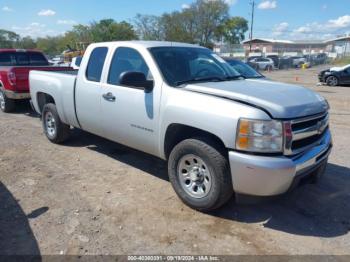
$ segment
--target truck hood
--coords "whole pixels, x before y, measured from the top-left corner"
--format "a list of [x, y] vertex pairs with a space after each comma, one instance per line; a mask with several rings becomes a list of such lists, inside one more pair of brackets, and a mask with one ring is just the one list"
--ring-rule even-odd
[[325, 112], [328, 108], [328, 104], [324, 98], [316, 93], [304, 87], [265, 80], [253, 79], [248, 80], [243, 80], [220, 82], [215, 82], [192, 84], [187, 85], [184, 89], [190, 91], [216, 96], [237, 101], [259, 107], [269, 112], [272, 117], [278, 119], [289, 119], [303, 117]]

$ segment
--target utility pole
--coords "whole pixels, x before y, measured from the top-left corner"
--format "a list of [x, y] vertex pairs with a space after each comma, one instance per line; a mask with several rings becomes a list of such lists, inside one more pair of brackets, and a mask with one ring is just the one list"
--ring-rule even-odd
[[252, 46], [253, 32], [254, 20], [255, 4], [255, 0], [251, 0], [253, 1], [250, 3], [252, 6], [252, 13], [251, 22], [250, 37], [250, 53], [252, 50]]

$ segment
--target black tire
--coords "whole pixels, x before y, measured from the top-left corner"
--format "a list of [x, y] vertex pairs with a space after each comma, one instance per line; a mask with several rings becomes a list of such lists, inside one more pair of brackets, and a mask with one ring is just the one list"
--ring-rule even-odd
[[[190, 207], [200, 211], [209, 211], [214, 210], [224, 205], [233, 195], [233, 188], [228, 160], [220, 150], [216, 149], [215, 143], [214, 143], [207, 139], [200, 138], [198, 139], [188, 139], [183, 141], [176, 145], [169, 156], [168, 165], [168, 172], [170, 180], [175, 191], [181, 200]], [[193, 155], [204, 161], [208, 171], [210, 172], [211, 182], [211, 186], [207, 193], [207, 195], [201, 198], [196, 198], [190, 195], [190, 193], [186, 192], [180, 181], [180, 172], [177, 171], [180, 167], [180, 160], [189, 155]]]
[[2, 112], [7, 113], [13, 112], [15, 109], [15, 100], [7, 98], [5, 94], [1, 89], [0, 91], [0, 108]]
[[326, 84], [329, 86], [338, 86], [339, 84], [339, 80], [336, 76], [330, 75], [332, 76], [328, 76], [326, 79]]
[[[56, 108], [55, 104], [50, 103], [45, 105], [42, 112], [42, 119], [43, 129], [46, 136], [51, 142], [56, 144], [60, 144], [64, 142], [69, 138], [70, 134], [70, 126], [65, 124], [61, 121]], [[49, 123], [49, 118], [54, 120], [53, 121]]]
[[326, 170], [328, 163], [328, 158], [318, 169], [311, 174], [312, 179], [311, 180], [311, 184], [319, 184], [325, 176]]

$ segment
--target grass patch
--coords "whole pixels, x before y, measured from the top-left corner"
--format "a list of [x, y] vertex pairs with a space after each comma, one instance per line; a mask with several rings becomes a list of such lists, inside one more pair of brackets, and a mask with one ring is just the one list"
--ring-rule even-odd
[[346, 57], [342, 58], [334, 60], [332, 64], [337, 65], [346, 65], [350, 64], [350, 57]]

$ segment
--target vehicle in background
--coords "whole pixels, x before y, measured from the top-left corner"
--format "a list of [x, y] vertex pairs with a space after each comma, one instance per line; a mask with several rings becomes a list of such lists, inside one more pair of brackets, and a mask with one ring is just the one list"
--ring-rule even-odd
[[64, 64], [64, 60], [63, 57], [59, 56], [56, 56], [48, 60], [50, 65], [54, 66], [58, 66], [62, 64]]
[[252, 66], [254, 69], [261, 70], [269, 71], [274, 69], [274, 61], [272, 59], [268, 58], [265, 58], [261, 57], [259, 58], [255, 58], [251, 60], [250, 60], [248, 64]]
[[304, 57], [310, 64], [310, 66], [313, 66], [325, 64], [327, 63], [328, 58], [327, 54], [323, 53], [320, 53], [318, 54], [304, 55]]
[[230, 58], [224, 58], [225, 61], [230, 65], [239, 73], [245, 78], [248, 79], [261, 79], [266, 77], [260, 73], [249, 65], [239, 60]]
[[237, 202], [243, 194], [257, 197], [281, 195], [303, 182], [317, 182], [324, 173], [332, 146], [328, 112], [329, 108], [327, 101], [312, 90], [292, 85], [256, 79], [245, 79], [220, 57], [208, 49], [194, 45], [169, 42], [149, 42], [129, 41], [91, 44], [83, 57], [79, 71], [67, 73], [32, 71], [30, 75], [31, 94], [33, 107], [42, 117], [43, 131], [52, 143], [63, 143], [69, 136], [72, 126], [153, 155], [168, 161], [168, 175], [175, 191], [182, 201], [191, 207], [203, 211], [217, 209], [228, 201], [235, 192]]
[[291, 57], [285, 56], [279, 58], [279, 62], [278, 69], [288, 69], [293, 68], [293, 59], [292, 61]]
[[82, 56], [78, 56], [73, 58], [72, 57], [72, 62], [70, 64], [70, 68], [71, 66], [74, 70], [78, 70], [80, 67], [82, 59]]
[[319, 81], [328, 85], [329, 86], [335, 86], [342, 85], [342, 84], [346, 85], [350, 84], [350, 65], [345, 65], [347, 66], [339, 67], [334, 67], [320, 72], [318, 78], [319, 76]]
[[280, 59], [278, 55], [267, 55], [266, 58], [272, 59], [274, 63], [274, 68], [279, 68], [279, 64], [280, 60], [279, 62]]
[[292, 59], [292, 63], [293, 67], [297, 68], [301, 68], [303, 64], [307, 63], [307, 59], [303, 57], [299, 56], [292, 56], [291, 59]]
[[89, 44], [90, 43], [84, 42], [79, 42], [75, 43], [76, 48], [73, 48], [69, 45], [67, 45], [67, 50], [63, 51], [62, 56], [63, 54], [63, 59], [65, 63], [69, 64], [71, 63], [73, 58], [78, 57], [82, 57], [84, 54], [86, 49]]
[[4, 112], [12, 112], [15, 108], [15, 101], [28, 99], [30, 98], [29, 87], [29, 71], [34, 70], [54, 71], [57, 70], [68, 70], [69, 68], [50, 66], [48, 61], [42, 52], [35, 50], [4, 49], [0, 49], [0, 109]]

